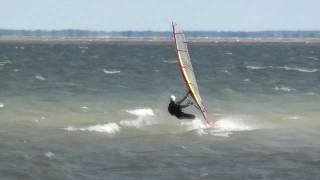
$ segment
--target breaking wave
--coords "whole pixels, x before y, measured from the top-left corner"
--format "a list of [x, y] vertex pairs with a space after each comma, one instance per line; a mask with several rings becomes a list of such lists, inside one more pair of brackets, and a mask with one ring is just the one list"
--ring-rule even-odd
[[[125, 119], [120, 121], [118, 126], [118, 124], [114, 122], [113, 122], [105, 124], [99, 124], [86, 127], [79, 127], [69, 126], [63, 129], [67, 131], [81, 131], [98, 132], [103, 133], [114, 134], [120, 132], [121, 128], [124, 127], [132, 127], [139, 128], [150, 125], [156, 124], [156, 121], [150, 117], [155, 116], [154, 111], [150, 108], [139, 108], [141, 109], [136, 109], [126, 110], [126, 112], [135, 116], [137, 117], [133, 119]], [[88, 109], [86, 108], [88, 107], [84, 106], [81, 108]]]
[[144, 126], [152, 125], [156, 123], [151, 117], [155, 116], [154, 111], [150, 108], [142, 108], [140, 109], [126, 110], [127, 113], [137, 116], [136, 119], [128, 119], [122, 120], [120, 121], [120, 125], [128, 127], [131, 127], [140, 128]]

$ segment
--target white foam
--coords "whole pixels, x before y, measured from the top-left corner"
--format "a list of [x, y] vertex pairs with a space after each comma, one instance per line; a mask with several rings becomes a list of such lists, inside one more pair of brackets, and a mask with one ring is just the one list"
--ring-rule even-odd
[[129, 119], [122, 120], [120, 121], [120, 125], [128, 127], [142, 128], [140, 127], [151, 125], [156, 124], [156, 123], [153, 118], [152, 120], [151, 117], [155, 116], [154, 111], [150, 108], [141, 108], [139, 109], [126, 110], [127, 113], [137, 116], [137, 118], [135, 119]]
[[81, 109], [87, 110], [90, 109], [86, 106], [82, 106]]
[[138, 117], [137, 119], [131, 120], [122, 120], [120, 121], [120, 125], [128, 127], [131, 127], [140, 128], [144, 126], [147, 126], [155, 124], [155, 122], [150, 119], [148, 119], [144, 117]]
[[19, 46], [21, 47], [17, 46], [14, 48], [19, 49], [25, 50], [24, 49], [26, 48], [23, 46]]
[[207, 134], [222, 137], [229, 137], [233, 132], [246, 131], [251, 131], [257, 129], [258, 129], [258, 127], [254, 127], [247, 124], [243, 122], [241, 118], [235, 117], [225, 117], [215, 122], [213, 126], [208, 126], [205, 122], [200, 119], [196, 118], [195, 120], [189, 121], [185, 121], [181, 122], [182, 125], [186, 127], [187, 131], [191, 131], [196, 130], [197, 134], [199, 135], [203, 135]]
[[4, 104], [0, 102], [0, 108], [4, 108]]
[[309, 56], [304, 58], [314, 60], [319, 60], [319, 58], [313, 56]]
[[155, 115], [154, 112], [151, 108], [140, 108], [138, 109], [126, 110], [126, 112], [137, 116], [153, 116]]
[[118, 124], [114, 123], [109, 123], [105, 124], [99, 124], [87, 127], [78, 128], [71, 126], [64, 128], [64, 130], [71, 131], [83, 131], [98, 132], [112, 134], [119, 132], [120, 132], [120, 126]]
[[55, 156], [55, 154], [49, 151], [50, 152], [46, 152], [45, 155], [46, 157], [51, 158]]
[[279, 91], [290, 92], [296, 90], [294, 89], [290, 89], [289, 87], [283, 86], [278, 86], [274, 87], [274, 90]]
[[251, 66], [249, 65], [245, 67], [248, 69], [254, 70], [271, 69], [281, 69], [289, 71], [296, 71], [310, 73], [316, 72], [319, 70], [315, 68], [309, 69], [310, 68], [296, 67], [283, 66], [281, 67], [265, 66]]
[[164, 60], [161, 62], [172, 64], [177, 63], [177, 61], [175, 60]]
[[116, 74], [122, 72], [119, 70], [111, 70], [103, 69], [103, 72], [106, 74]]
[[245, 67], [248, 69], [255, 70], [259, 70], [264, 69], [271, 68], [271, 66], [263, 67], [265, 66], [251, 66], [249, 65]]
[[42, 81], [46, 80], [43, 76], [39, 75], [37, 75], [34, 77], [38, 80], [41, 80]]
[[0, 61], [0, 66], [3, 66], [7, 64], [11, 64], [12, 62], [9, 60], [3, 60], [5, 61]]
[[248, 131], [258, 129], [247, 124], [243, 122], [242, 121], [240, 118], [234, 117], [227, 117], [225, 118], [220, 119], [214, 124], [214, 128], [216, 132], [229, 132], [244, 131]]
[[283, 67], [279, 67], [279, 69], [282, 69], [290, 71], [295, 71], [304, 72], [311, 73], [316, 72], [319, 70], [315, 68], [311, 69], [306, 68], [292, 67], [285, 66]]
[[196, 131], [198, 135], [203, 135], [208, 133], [203, 129], [209, 128], [208, 127], [201, 119], [197, 118], [196, 119], [189, 121], [185, 120], [187, 121], [183, 121], [182, 120], [181, 125], [185, 126], [187, 131], [192, 131], [196, 130]]

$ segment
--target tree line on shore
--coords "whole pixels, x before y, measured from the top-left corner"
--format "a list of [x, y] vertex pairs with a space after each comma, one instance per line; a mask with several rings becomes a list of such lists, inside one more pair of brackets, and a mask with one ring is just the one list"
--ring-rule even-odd
[[[168, 38], [172, 36], [171, 31], [101, 31], [79, 30], [74, 29], [60, 30], [20, 30], [4, 29], [0, 29], [0, 36], [7, 36], [30, 37], [53, 37], [57, 38], [62, 37], [89, 37], [93, 38], [106, 37], [137, 37], [146, 38], [155, 37]], [[320, 38], [320, 31], [185, 31], [186, 36], [191, 37], [200, 37], [204, 38], [208, 37], [235, 38]]]

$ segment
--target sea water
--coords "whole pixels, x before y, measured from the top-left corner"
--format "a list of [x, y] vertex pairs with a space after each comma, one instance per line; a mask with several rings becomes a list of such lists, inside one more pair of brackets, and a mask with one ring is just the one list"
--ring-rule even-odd
[[181, 121], [169, 115], [167, 110], [170, 94], [183, 97], [185, 89], [175, 58], [175, 51], [171, 42], [115, 42], [87, 42], [42, 43], [36, 42], [0, 42], [0, 179], [192, 179], [320, 179], [320, 157], [320, 43], [289, 43], [285, 42], [271, 43], [261, 42], [191, 43], [189, 48], [200, 91], [210, 117], [217, 121], [213, 127], [208, 128], [194, 108], [190, 107], [185, 110], [198, 116], [195, 120]]

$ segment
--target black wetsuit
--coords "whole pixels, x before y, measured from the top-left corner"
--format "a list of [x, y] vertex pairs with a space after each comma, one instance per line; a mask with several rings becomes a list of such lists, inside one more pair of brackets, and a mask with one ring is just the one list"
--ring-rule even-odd
[[177, 102], [177, 103], [171, 100], [170, 101], [168, 108], [169, 113], [174, 116], [175, 116], [179, 119], [194, 119], [195, 117], [194, 115], [190, 114], [189, 114], [182, 112], [182, 109], [187, 107], [191, 104], [181, 105], [181, 104], [187, 97], [188, 95], [187, 93], [187, 96], [182, 99], [181, 101]]

